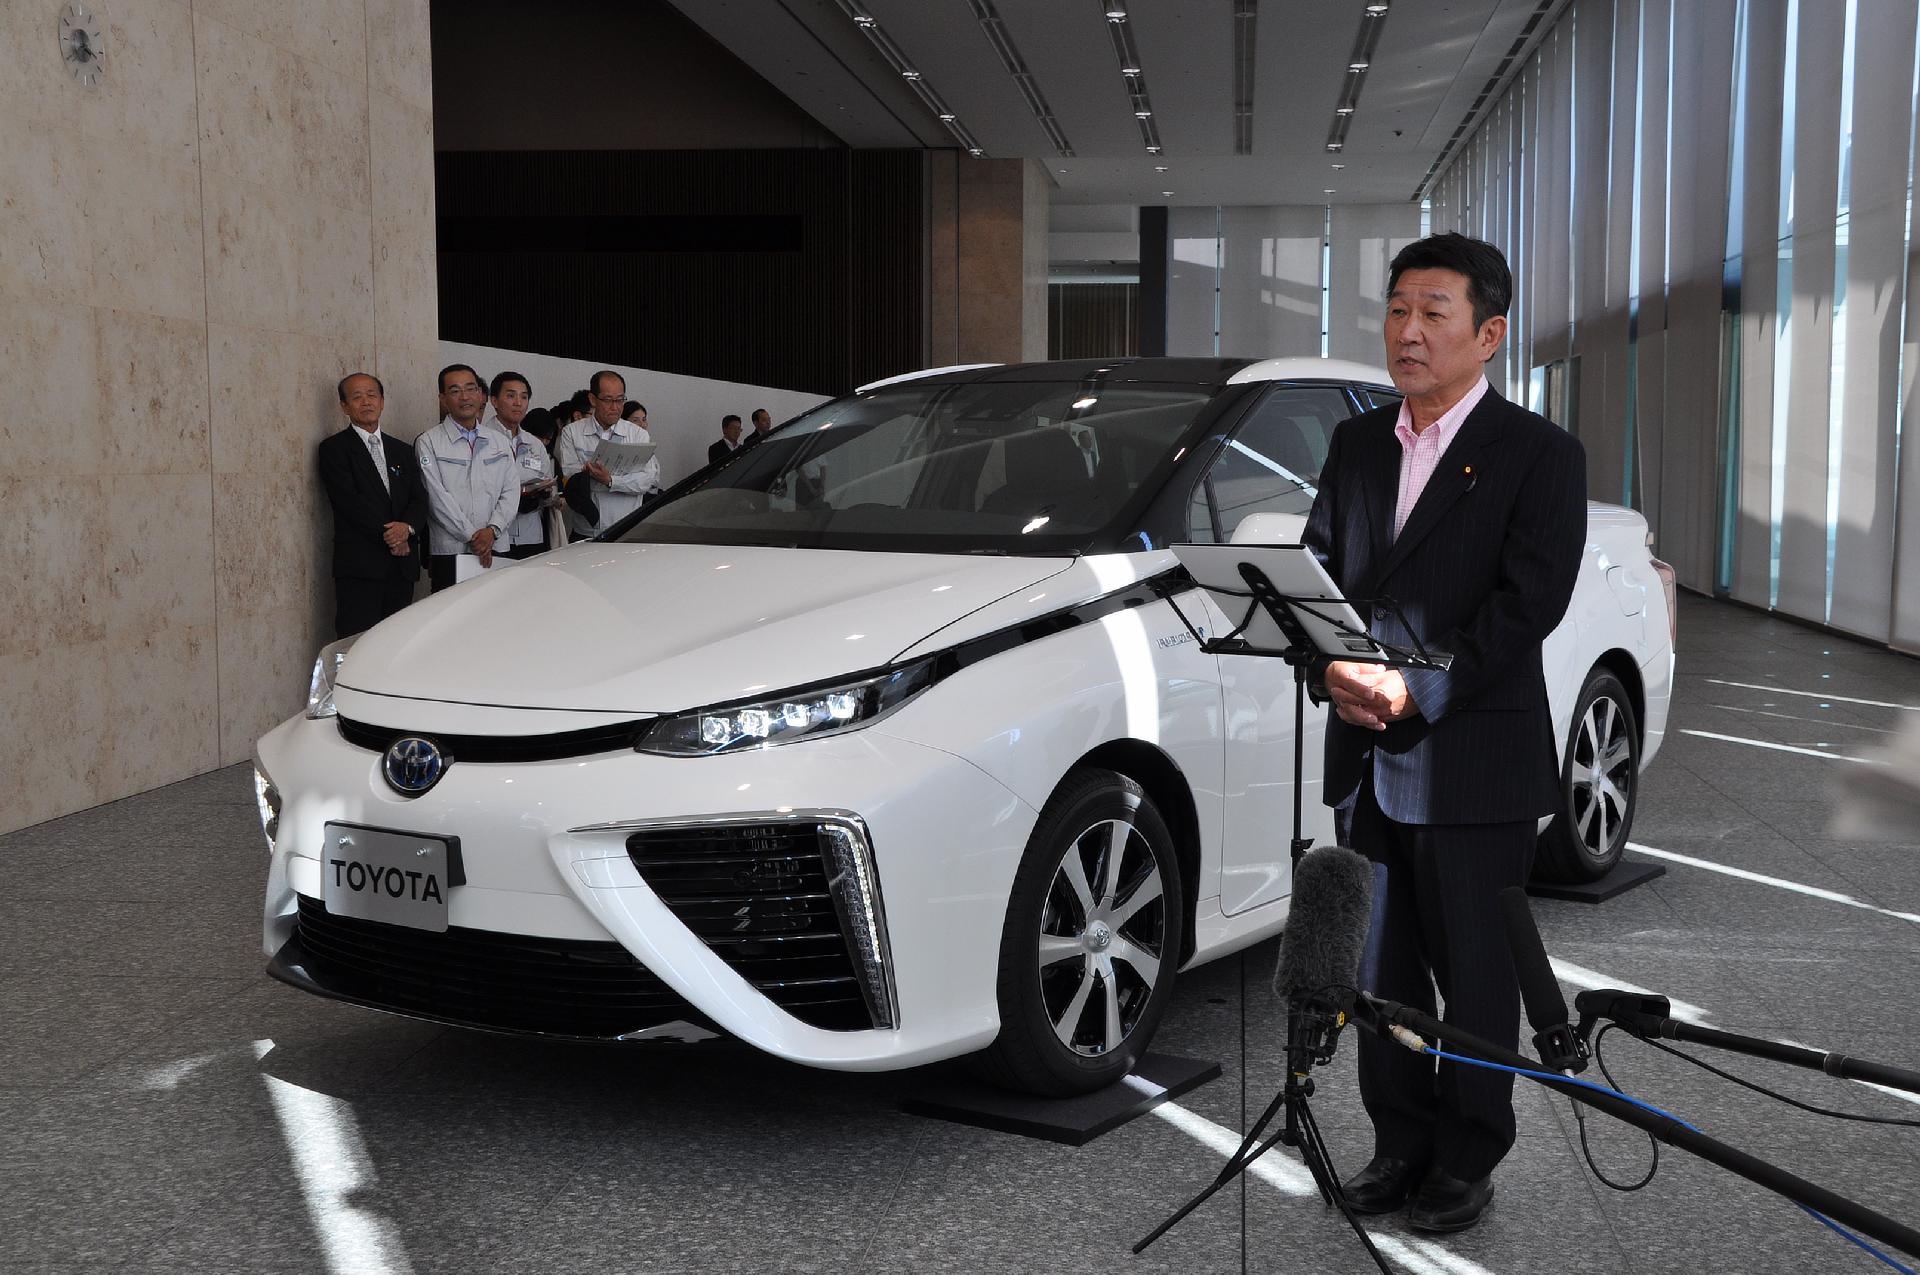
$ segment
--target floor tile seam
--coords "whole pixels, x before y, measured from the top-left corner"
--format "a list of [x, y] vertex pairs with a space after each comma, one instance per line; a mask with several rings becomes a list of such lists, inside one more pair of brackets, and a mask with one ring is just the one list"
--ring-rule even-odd
[[915, 1117], [917, 1123], [905, 1152], [902, 1164], [884, 1204], [871, 1217], [867, 1235], [849, 1265], [849, 1269], [858, 1270], [868, 1269], [868, 1258], [874, 1246], [881, 1241], [886, 1222], [897, 1212], [899, 1202], [906, 1189], [908, 1175], [904, 1170], [915, 1162], [921, 1145], [928, 1135], [926, 1120]]
[[1592, 1175], [1587, 1152], [1580, 1144], [1577, 1123], [1569, 1111], [1563, 1115], [1558, 1101], [1548, 1103], [1556, 1129], [1568, 1151], [1577, 1160], [1579, 1177], [1586, 1190], [1587, 1198], [1599, 1219], [1601, 1228], [1613, 1246], [1620, 1263], [1615, 1269], [1639, 1271], [1639, 1267], [1633, 1262], [1631, 1253], [1621, 1241], [1619, 1229], [1613, 1225], [1605, 1207], [1606, 1193], [1613, 1193]]

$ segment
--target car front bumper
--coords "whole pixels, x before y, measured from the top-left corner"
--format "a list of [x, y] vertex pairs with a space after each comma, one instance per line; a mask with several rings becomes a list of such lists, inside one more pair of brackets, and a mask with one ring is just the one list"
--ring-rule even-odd
[[[300, 936], [302, 906], [321, 918], [323, 826], [332, 821], [459, 839], [466, 881], [447, 891], [448, 932], [463, 943], [492, 939], [597, 964], [611, 942], [631, 954], [662, 989], [693, 1010], [677, 1017], [710, 1024], [769, 1053], [808, 1065], [876, 1071], [917, 1065], [984, 1047], [998, 1031], [996, 984], [999, 943], [1011, 882], [1038, 812], [970, 763], [933, 748], [869, 730], [721, 756], [675, 759], [624, 751], [538, 762], [454, 762], [430, 792], [409, 799], [387, 787], [378, 753], [345, 740], [333, 719], [295, 718], [260, 740], [257, 765], [279, 791], [280, 804], [265, 901], [262, 942], [276, 976], [317, 993], [434, 1020], [501, 1029], [500, 1022], [403, 1003], [321, 976]], [[867, 835], [883, 916], [896, 1027], [832, 1031], [800, 1021], [743, 978], [648, 885], [627, 846], [637, 830], [694, 822], [749, 824], [803, 816], [814, 810], [845, 812]], [[601, 1039], [654, 1039], [662, 1014], [636, 1012], [633, 1032], [614, 1031], [604, 1018], [578, 1032], [544, 1019], [543, 1034]], [[368, 934], [406, 946], [422, 933], [380, 925]], [[444, 978], [458, 975], [460, 957], [442, 957]]]

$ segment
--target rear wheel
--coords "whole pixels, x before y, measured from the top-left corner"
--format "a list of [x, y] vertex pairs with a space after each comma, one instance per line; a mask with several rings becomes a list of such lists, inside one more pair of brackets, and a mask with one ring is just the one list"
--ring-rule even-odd
[[1128, 1073], [1143, 1053], [1171, 996], [1186, 923], [1183, 892], [1171, 833], [1150, 798], [1134, 781], [1111, 771], [1087, 770], [1071, 773], [1042, 810], [1014, 883], [1001, 945], [998, 993], [1001, 1035], [975, 1062], [983, 1077], [1006, 1088], [1048, 1095], [1083, 1094], [1116, 1082]]
[[1544, 880], [1573, 883], [1594, 881], [1606, 875], [1621, 859], [1630, 831], [1637, 798], [1640, 744], [1637, 720], [1629, 692], [1615, 675], [1597, 666], [1589, 675], [1576, 704], [1562, 770], [1561, 810], [1540, 840], [1537, 873]]

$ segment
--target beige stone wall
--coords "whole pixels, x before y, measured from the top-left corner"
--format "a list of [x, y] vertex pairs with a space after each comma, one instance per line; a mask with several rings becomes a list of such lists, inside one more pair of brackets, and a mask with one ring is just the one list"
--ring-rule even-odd
[[973, 159], [949, 150], [928, 153], [927, 208], [928, 291], [927, 362], [931, 366], [970, 362], [1017, 362], [1047, 358], [1047, 238], [1051, 183], [1043, 163], [1018, 159]]
[[331, 634], [327, 511], [312, 465], [316, 443], [340, 424], [332, 385], [348, 369], [374, 367], [389, 386], [387, 426], [404, 438], [432, 423], [438, 333], [428, 0], [115, 0], [106, 6], [107, 78], [94, 88], [75, 84], [59, 61], [56, 0], [0, 0], [0, 365], [7, 393], [0, 414], [0, 506], [12, 515], [0, 616], [0, 832], [247, 758], [257, 735], [300, 707], [313, 650]]

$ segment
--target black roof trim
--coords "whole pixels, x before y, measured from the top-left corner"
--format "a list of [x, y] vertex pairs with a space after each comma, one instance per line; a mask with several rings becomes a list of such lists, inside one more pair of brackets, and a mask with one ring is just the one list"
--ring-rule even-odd
[[1250, 359], [1161, 357], [1096, 360], [1066, 360], [1011, 364], [945, 372], [896, 383], [900, 387], [988, 382], [1076, 382], [1099, 376], [1108, 385], [1133, 383], [1202, 386], [1222, 386], [1236, 373], [1257, 361]]

